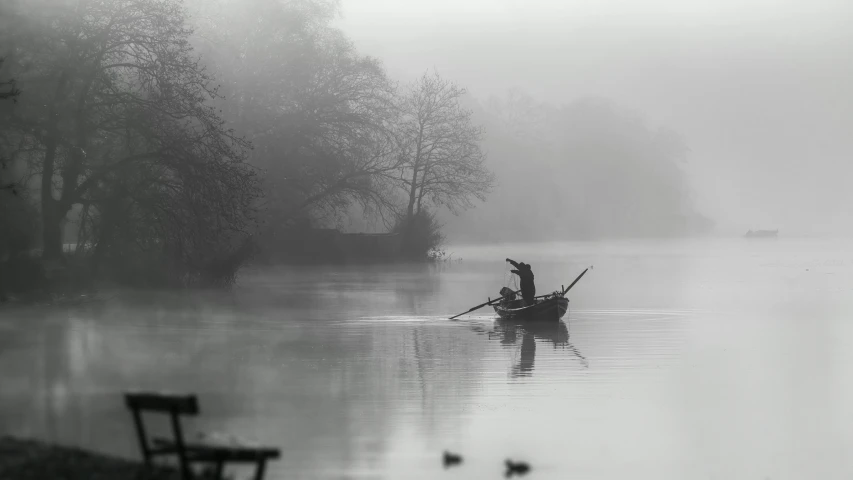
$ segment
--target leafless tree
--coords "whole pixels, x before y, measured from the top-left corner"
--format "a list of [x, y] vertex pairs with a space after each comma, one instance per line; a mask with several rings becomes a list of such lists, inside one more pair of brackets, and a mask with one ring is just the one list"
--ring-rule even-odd
[[467, 91], [435, 73], [427, 72], [409, 87], [408, 91], [399, 99], [402, 118], [400, 130], [404, 162], [400, 171], [399, 180], [405, 188], [408, 201], [406, 215], [409, 219], [419, 213], [428, 203], [447, 207], [454, 213], [472, 206], [472, 199], [485, 200], [493, 184], [494, 176], [484, 165], [486, 157], [479, 144], [484, 134], [483, 129], [472, 122], [471, 113], [460, 105], [460, 99]]

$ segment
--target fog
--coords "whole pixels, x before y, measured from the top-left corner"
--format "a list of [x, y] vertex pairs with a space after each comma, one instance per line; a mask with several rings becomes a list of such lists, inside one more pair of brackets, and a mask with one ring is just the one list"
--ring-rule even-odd
[[[29, 199], [3, 217], [49, 202], [38, 184], [42, 171], [53, 172], [59, 210], [42, 209], [43, 233], [26, 226], [57, 258], [61, 239], [77, 244], [79, 234], [94, 234], [110, 208], [134, 210], [140, 221], [126, 228], [141, 230], [156, 198], [192, 217], [203, 207], [209, 218], [191, 229], [175, 217], [155, 235], [220, 239], [220, 245], [196, 248], [231, 252], [249, 236], [266, 238], [267, 250], [296, 223], [351, 232], [400, 232], [419, 214], [435, 215], [447, 242], [530, 241], [743, 234], [748, 229], [777, 229], [787, 236], [843, 236], [853, 233], [846, 180], [853, 143], [845, 129], [853, 123], [853, 65], [844, 60], [853, 54], [853, 35], [845, 25], [853, 10], [847, 2], [566, 2], [406, 1], [388, 5], [374, 0], [296, 1], [170, 0], [166, 5], [86, 3], [47, 0], [7, 3], [0, 86], [14, 79], [22, 94], [0, 105], [3, 137], [4, 190], [25, 178]], [[132, 152], [140, 141], [189, 188], [206, 189], [204, 196], [171, 192], [162, 177], [140, 185], [151, 197], [128, 197], [126, 208], [102, 199], [127, 177], [98, 185], [111, 171], [134, 176], [110, 149]], [[153, 78], [161, 53], [138, 57], [136, 40], [106, 48], [114, 63], [97, 56], [93, 43], [75, 43], [74, 36], [97, 40], [151, 34], [187, 61]], [[129, 8], [161, 16], [149, 27], [128, 23], [125, 32], [109, 31], [108, 19], [128, 14]], [[192, 131], [158, 128], [187, 114], [210, 129], [206, 137], [194, 138]], [[122, 114], [115, 118], [113, 104], [97, 100], [112, 89], [125, 91]], [[75, 97], [83, 110], [63, 109], [55, 131], [50, 129], [49, 108], [67, 108]], [[114, 136], [119, 123], [131, 121], [140, 138]], [[66, 58], [79, 58], [65, 91], [56, 72], [70, 71]], [[185, 162], [171, 163], [161, 152], [170, 134], [169, 148]], [[208, 177], [191, 176], [186, 162], [199, 162]], [[42, 125], [54, 140], [43, 139], [32, 126]], [[235, 230], [223, 240], [215, 229]], [[43, 40], [45, 48], [28, 48]]]
[[[687, 1], [323, 0], [0, 0], [0, 359], [1, 479], [125, 477], [147, 453], [126, 405], [197, 414], [196, 400], [163, 396], [159, 392], [193, 393], [203, 405], [187, 432], [225, 433], [271, 446], [265, 454], [245, 445], [193, 446], [193, 459], [274, 455], [267, 478], [495, 478], [532, 469], [536, 479], [849, 478], [853, 389], [853, 269], [851, 168], [853, 111], [853, 1]], [[116, 460], [19, 441], [23, 437], [131, 460], [125, 476], [108, 471]], [[465, 456], [452, 471], [442, 451]], [[158, 392], [124, 402], [123, 391]]]
[[853, 5], [843, 1], [634, 1], [411, 1], [390, 3], [368, 0], [344, 1], [340, 25], [362, 52], [380, 57], [393, 77], [411, 77], [431, 65], [468, 88], [476, 98], [502, 94], [514, 86], [545, 102], [559, 104], [589, 96], [606, 97], [626, 108], [638, 110], [650, 124], [670, 127], [683, 135], [690, 150], [686, 171], [699, 209], [715, 220], [720, 234], [741, 233], [750, 228], [779, 228], [783, 235], [851, 234], [850, 192], [847, 186], [853, 142], [847, 130], [853, 122], [853, 67], [848, 60], [853, 52], [853, 33], [849, 28]]

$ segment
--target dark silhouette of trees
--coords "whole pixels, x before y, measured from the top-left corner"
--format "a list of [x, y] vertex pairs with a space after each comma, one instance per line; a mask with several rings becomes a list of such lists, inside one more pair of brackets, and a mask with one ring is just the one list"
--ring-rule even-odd
[[[16, 87], [15, 79], [9, 79], [11, 80], [0, 81], [0, 100], [7, 100], [12, 99], [14, 102], [16, 98], [21, 92]], [[10, 191], [14, 194], [17, 194], [17, 184], [13, 182], [4, 181], [2, 173], [0, 171], [0, 190], [6, 190]], [[0, 169], [5, 170], [7, 169], [7, 160], [0, 151]], [[5, 60], [4, 58], [0, 57], [0, 71], [2, 71], [2, 67]], [[3, 123], [0, 119], [0, 128], [3, 128]]]
[[[179, 0], [90, 0], [51, 19], [51, 34], [44, 39], [44, 31], [30, 29], [14, 39], [20, 47], [30, 41], [37, 46], [19, 56], [18, 62], [32, 65], [19, 81], [38, 86], [18, 107], [12, 122], [16, 129], [6, 135], [16, 137], [40, 182], [44, 259], [54, 261], [62, 259], [62, 224], [73, 206], [79, 205], [97, 238], [92, 239], [99, 250], [111, 247], [115, 232], [132, 223], [133, 228], [125, 233], [139, 249], [167, 251], [190, 268], [211, 245], [234, 234], [246, 234], [257, 194], [254, 172], [244, 163], [248, 143], [226, 127], [210, 102], [218, 96], [211, 77], [193, 53], [189, 40], [192, 33]], [[123, 209], [122, 221], [109, 222], [111, 209]]]
[[[8, 80], [0, 80], [0, 100], [14, 99], [20, 94], [20, 90], [16, 89], [16, 83], [14, 79], [10, 79]], [[0, 71], [2, 71], [2, 67], [5, 60], [4, 58], [0, 57]]]
[[[483, 132], [459, 102], [466, 91], [436, 75], [425, 75], [401, 95], [377, 59], [360, 54], [332, 22], [340, 7], [336, 0], [89, 0], [82, 2], [37, 0], [0, 5], [0, 54], [5, 58], [0, 73], [0, 98], [17, 100], [0, 104], [0, 156], [24, 172], [19, 185], [39, 201], [25, 215], [38, 215], [37, 229], [46, 270], [69, 268], [65, 228], [76, 228], [76, 258], [84, 259], [94, 273], [138, 284], [232, 283], [238, 266], [255, 251], [256, 239], [301, 225], [341, 221], [358, 210], [398, 228], [400, 218], [419, 219], [424, 245], [435, 245], [442, 237], [430, 208], [448, 207], [454, 214], [485, 198], [493, 182], [480, 147]], [[9, 171], [0, 186], [11, 187]]]
[[224, 2], [216, 18], [206, 21], [202, 34], [213, 65], [220, 74], [226, 100], [221, 102], [225, 117], [254, 144], [250, 162], [264, 171], [262, 183], [265, 192], [264, 215], [268, 229], [276, 230], [296, 219], [305, 218], [333, 220], [346, 214], [352, 206], [359, 205], [368, 211], [381, 213], [393, 209], [392, 186], [385, 177], [398, 165], [397, 144], [392, 127], [396, 114], [393, 103], [395, 89], [378, 60], [358, 54], [349, 40], [330, 25], [337, 8], [335, 3], [300, 1], [283, 3], [264, 0], [253, 0], [244, 2]]

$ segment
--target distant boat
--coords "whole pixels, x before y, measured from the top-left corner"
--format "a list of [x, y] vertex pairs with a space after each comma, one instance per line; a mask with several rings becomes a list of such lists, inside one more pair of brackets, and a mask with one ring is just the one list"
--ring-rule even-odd
[[758, 231], [749, 230], [745, 235], [746, 238], [770, 238], [778, 236], [778, 229], [776, 230], [756, 230]]

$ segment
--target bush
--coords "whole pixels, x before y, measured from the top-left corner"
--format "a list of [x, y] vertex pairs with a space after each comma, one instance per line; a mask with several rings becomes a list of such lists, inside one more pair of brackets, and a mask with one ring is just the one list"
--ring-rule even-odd
[[196, 261], [190, 260], [186, 263], [192, 266], [191, 270], [187, 271], [183, 281], [184, 286], [225, 288], [231, 286], [236, 282], [238, 270], [250, 261], [257, 250], [256, 245], [252, 237], [247, 237], [238, 245], [234, 246], [231, 242], [224, 242], [210, 245], [208, 250], [195, 253], [202, 258]]
[[20, 253], [10, 257], [4, 261], [0, 262], [0, 301], [5, 301], [9, 294], [21, 297], [36, 297], [45, 293], [48, 288], [48, 281], [39, 258], [25, 253]]
[[39, 210], [20, 192], [14, 193], [10, 190], [1, 190], [0, 195], [0, 260], [29, 251], [35, 246], [39, 233]]
[[441, 227], [434, 214], [423, 209], [411, 217], [401, 215], [398, 219], [392, 232], [402, 234], [401, 251], [401, 257], [406, 260], [424, 261], [436, 257], [436, 252], [440, 252], [439, 248], [445, 240], [444, 236], [441, 232]]
[[173, 245], [147, 248], [142, 248], [137, 244], [129, 244], [122, 242], [114, 242], [99, 256], [97, 262], [104, 267], [99, 269], [102, 277], [117, 284], [137, 288], [157, 288], [230, 287], [235, 283], [239, 269], [250, 260], [256, 249], [252, 237], [246, 237], [238, 245], [235, 239], [221, 241], [181, 248]]

